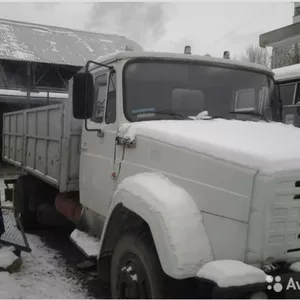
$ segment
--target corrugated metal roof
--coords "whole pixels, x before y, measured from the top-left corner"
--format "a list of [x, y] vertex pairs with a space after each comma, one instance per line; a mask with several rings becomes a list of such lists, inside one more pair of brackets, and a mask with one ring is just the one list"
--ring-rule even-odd
[[132, 47], [136, 50], [143, 50], [140, 46], [133, 41], [121, 36], [96, 33], [42, 25], [41, 25], [5, 20], [0, 19], [0, 59], [27, 61], [78, 66], [83, 66], [87, 60], [91, 59], [95, 60], [101, 56], [117, 51], [123, 51], [126, 45]]

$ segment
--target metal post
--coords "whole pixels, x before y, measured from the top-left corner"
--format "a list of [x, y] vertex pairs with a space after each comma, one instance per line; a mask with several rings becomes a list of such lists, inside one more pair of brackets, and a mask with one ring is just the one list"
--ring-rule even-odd
[[1, 59], [0, 62], [0, 75], [2, 72], [3, 82], [0, 82], [0, 86], [2, 87], [6, 87], [5, 88], [9, 85], [5, 72], [4, 68], [1, 63]]
[[31, 65], [29, 61], [27, 64], [27, 102], [26, 107], [29, 108], [30, 108], [30, 99], [31, 83]]

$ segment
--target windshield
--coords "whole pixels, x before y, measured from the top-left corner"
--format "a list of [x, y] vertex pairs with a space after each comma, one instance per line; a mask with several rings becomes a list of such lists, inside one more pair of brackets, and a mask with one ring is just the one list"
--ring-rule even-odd
[[[147, 120], [172, 119], [178, 119], [178, 115], [184, 118], [195, 116], [204, 111], [208, 111], [209, 116], [218, 117], [236, 118], [238, 115], [247, 118], [251, 117], [252, 110], [258, 114], [263, 114], [270, 119], [272, 119], [272, 113], [270, 109], [271, 98], [274, 97], [274, 80], [267, 74], [241, 69], [204, 64], [193, 61], [159, 60], [144, 60], [132, 60], [126, 64], [124, 70], [123, 82], [124, 92], [123, 96], [124, 100], [124, 112], [127, 119], [131, 122]], [[241, 112], [241, 114], [232, 114], [232, 112]], [[249, 115], [244, 113], [245, 111], [250, 113]]]

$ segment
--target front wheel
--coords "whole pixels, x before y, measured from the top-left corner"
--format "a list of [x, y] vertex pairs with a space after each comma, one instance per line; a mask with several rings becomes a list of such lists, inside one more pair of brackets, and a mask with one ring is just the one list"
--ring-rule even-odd
[[163, 290], [164, 286], [164, 276], [152, 239], [139, 236], [138, 234], [130, 233], [125, 233], [118, 241], [112, 257], [111, 268], [111, 282], [112, 298], [117, 299], [149, 299], [164, 298], [164, 294]]

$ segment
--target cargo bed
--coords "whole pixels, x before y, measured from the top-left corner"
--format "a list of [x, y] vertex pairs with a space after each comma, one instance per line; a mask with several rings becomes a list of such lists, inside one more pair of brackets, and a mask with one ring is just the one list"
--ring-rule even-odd
[[60, 104], [46, 106], [9, 113], [4, 114], [3, 119], [3, 160], [9, 163], [19, 167], [24, 171], [29, 173], [43, 180], [56, 187], [62, 192], [79, 190], [79, 165], [82, 122], [74, 119], [72, 115], [70, 104], [65, 102]]

